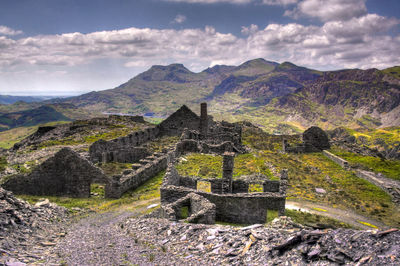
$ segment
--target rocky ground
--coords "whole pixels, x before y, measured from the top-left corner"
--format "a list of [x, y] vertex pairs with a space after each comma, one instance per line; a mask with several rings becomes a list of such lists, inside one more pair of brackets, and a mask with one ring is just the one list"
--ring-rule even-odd
[[51, 203], [47, 200], [42, 201], [33, 206], [22, 200], [15, 198], [11, 192], [5, 190], [0, 187], [0, 265], [8, 265], [7, 263], [15, 263], [10, 265], [23, 265], [20, 263], [26, 263], [41, 262], [50, 257], [58, 257], [50, 251], [50, 247], [55, 246], [57, 241], [65, 236], [65, 231], [68, 224], [68, 214], [66, 209]]
[[174, 222], [162, 219], [138, 217], [143, 210], [100, 213], [92, 213], [71, 224], [64, 209], [56, 206], [45, 200], [33, 206], [15, 198], [12, 194], [0, 188], [0, 214], [1, 218], [0, 237], [0, 265], [23, 265], [27, 264], [44, 265], [243, 265], [302, 265], [306, 264], [323, 265], [347, 264], [354, 265], [400, 265], [400, 233], [396, 228], [382, 231], [342, 229], [315, 230], [292, 222], [290, 218], [282, 217], [273, 221], [268, 228], [258, 224], [245, 227], [239, 227], [227, 225], [209, 225]]
[[315, 230], [301, 226], [292, 222], [289, 218], [282, 217], [277, 219], [267, 228], [262, 225], [254, 225], [242, 228], [229, 226], [191, 224], [172, 222], [166, 220], [150, 218], [146, 219], [128, 219], [119, 227], [136, 241], [145, 243], [168, 253], [184, 258], [187, 264], [225, 265], [303, 265], [308, 263], [318, 265], [344, 264], [371, 265], [400, 265], [400, 233], [396, 228], [384, 231], [361, 231], [345, 229]]

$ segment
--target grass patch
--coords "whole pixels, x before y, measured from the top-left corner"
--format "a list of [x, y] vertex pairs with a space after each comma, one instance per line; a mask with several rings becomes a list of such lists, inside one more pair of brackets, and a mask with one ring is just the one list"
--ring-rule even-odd
[[188, 218], [190, 213], [189, 212], [189, 208], [188, 206], [184, 206], [180, 208], [180, 219], [184, 219]]
[[248, 192], [251, 193], [258, 193], [263, 192], [263, 186], [260, 184], [249, 184]]
[[2, 156], [0, 156], [0, 172], [3, 172], [6, 168], [8, 164], [7, 159], [6, 161], [6, 157]]
[[278, 217], [278, 211], [276, 210], [267, 210], [267, 217], [266, 222], [267, 224], [271, 222], [276, 218]]
[[300, 224], [309, 226], [313, 226], [331, 228], [354, 228], [350, 225], [331, 218], [319, 215], [311, 214], [311, 213], [294, 210], [285, 209], [285, 213], [286, 215], [292, 218], [293, 221]]
[[197, 184], [197, 188], [196, 188], [198, 191], [209, 192], [207, 193], [211, 192], [211, 183], [206, 181], [198, 181]]
[[[179, 173], [180, 174], [186, 176], [197, 176], [205, 178], [222, 178], [222, 156], [213, 155], [205, 154], [194, 154], [189, 154], [181, 160], [181, 161], [176, 167]], [[265, 164], [264, 159], [258, 158], [252, 154], [240, 154], [235, 157], [235, 163], [233, 175], [234, 178], [238, 178], [239, 176], [260, 173], [267, 176], [271, 178], [273, 176], [269, 169]]]
[[374, 225], [367, 222], [361, 221], [356, 221], [359, 223], [367, 226], [375, 229], [378, 229], [378, 227]]
[[[145, 124], [136, 123], [129, 126], [117, 124], [113, 125], [109, 125], [103, 128], [99, 128], [98, 131], [93, 132], [88, 124], [84, 131], [61, 139], [44, 141], [39, 146], [39, 148], [43, 148], [51, 146], [64, 145], [72, 145], [87, 144], [91, 144], [101, 139], [106, 140], [111, 140], [117, 138], [126, 136], [133, 132], [138, 131], [144, 128]], [[86, 126], [85, 122], [78, 121], [74, 124], [82, 124], [82, 126]]]
[[[356, 212], [384, 222], [389, 225], [398, 227], [400, 224], [400, 215], [388, 194], [378, 187], [356, 176], [351, 172], [345, 170], [319, 153], [301, 154], [284, 154], [265, 151], [261, 154], [279, 170], [287, 167], [289, 174], [289, 179], [288, 198], [293, 198], [317, 202], [323, 202], [331, 206], [345, 209], [349, 208]], [[328, 192], [322, 195], [315, 192], [315, 188], [322, 188]]]
[[105, 174], [109, 176], [118, 175], [118, 174], [122, 174], [123, 171], [127, 169], [131, 169], [131, 163], [122, 163], [114, 162], [110, 162], [108, 163], [99, 163], [97, 166], [102, 169]]
[[311, 209], [321, 212], [327, 212], [327, 210], [320, 208], [315, 207]]
[[59, 121], [55, 122], [50, 122], [48, 123], [35, 126], [27, 127], [21, 127], [15, 128], [1, 132], [0, 133], [0, 148], [8, 149], [12, 147], [16, 143], [20, 142], [21, 141], [35, 132], [36, 132], [39, 126], [52, 126], [67, 123], [69, 123], [65, 121]]
[[162, 152], [162, 150], [172, 145], [174, 145], [178, 142], [180, 137], [176, 136], [163, 136], [145, 144], [143, 145], [147, 147], [152, 153], [157, 152]]
[[160, 194], [159, 188], [160, 188], [165, 171], [162, 171], [154, 177], [150, 179], [137, 189], [126, 192], [120, 199], [106, 199], [101, 197], [81, 198], [60, 197], [52, 196], [41, 196], [21, 195], [17, 195], [17, 197], [27, 201], [32, 204], [33, 204], [39, 201], [43, 198], [48, 198], [52, 202], [69, 209], [76, 207], [90, 210], [98, 212], [104, 212], [117, 209], [121, 207], [133, 210], [143, 206], [139, 204], [146, 204], [144, 201], [159, 198]]
[[331, 151], [336, 155], [348, 161], [351, 166], [368, 170], [372, 171], [376, 173], [381, 173], [388, 177], [396, 180], [400, 180], [400, 161], [394, 160], [385, 160], [375, 157], [370, 156], [366, 156], [345, 151], [337, 148], [332, 148]]

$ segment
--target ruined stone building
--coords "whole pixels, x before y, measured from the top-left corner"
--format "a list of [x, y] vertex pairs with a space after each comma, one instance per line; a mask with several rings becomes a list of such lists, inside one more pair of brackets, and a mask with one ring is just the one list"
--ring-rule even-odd
[[[136, 188], [163, 170], [167, 169], [161, 190], [162, 207], [159, 215], [172, 219], [179, 219], [179, 211], [182, 206], [189, 207], [190, 216], [186, 219], [190, 222], [215, 223], [215, 220], [239, 223], [262, 223], [266, 221], [267, 210], [277, 210], [280, 216], [284, 214], [287, 182], [287, 172], [283, 171], [279, 181], [271, 181], [264, 177], [257, 183], [263, 187], [262, 192], [256, 193], [249, 193], [249, 186], [256, 181], [249, 179], [233, 179], [234, 158], [236, 153], [246, 153], [246, 148], [241, 141], [242, 129], [238, 123], [216, 122], [207, 113], [207, 104], [202, 102], [200, 117], [184, 105], [161, 123], [110, 141], [101, 140], [97, 141], [90, 146], [87, 159], [68, 148], [64, 148], [40, 165], [29, 174], [11, 178], [2, 185], [6, 188], [17, 193], [40, 195], [50, 195], [80, 197], [90, 197], [90, 184], [95, 181], [105, 183], [105, 196], [111, 198], [120, 198], [124, 192]], [[176, 159], [188, 153], [210, 153], [223, 155], [223, 179], [202, 179], [194, 177], [179, 176], [174, 166]], [[143, 145], [163, 136], [180, 136], [179, 142], [161, 152], [152, 153]], [[131, 163], [133, 168], [124, 170], [122, 174], [107, 176], [94, 164], [111, 162]], [[201, 182], [207, 182], [210, 188], [209, 192], [200, 190], [197, 185]]]
[[[279, 215], [284, 215], [287, 184], [287, 171], [283, 169], [279, 181], [271, 181], [265, 178], [261, 181], [255, 182], [262, 186], [262, 192], [254, 193], [249, 193], [249, 185], [256, 183], [251, 180], [247, 180], [239, 177], [237, 180], [233, 180], [234, 158], [235, 154], [231, 152], [225, 152], [223, 155], [222, 179], [213, 178], [207, 179], [179, 175], [174, 166], [173, 160], [169, 165], [166, 173], [164, 177], [161, 189], [161, 197], [162, 207], [159, 216], [171, 219], [179, 219], [179, 208], [187, 206], [191, 215], [186, 219], [190, 222], [193, 220], [214, 223], [215, 220], [227, 222], [247, 224], [260, 223], [266, 223], [267, 210], [277, 210]], [[197, 189], [200, 182], [205, 182], [209, 183], [210, 191], [204, 191]], [[206, 211], [199, 213], [199, 203], [208, 206]], [[193, 200], [193, 193], [201, 196]]]
[[320, 152], [327, 149], [330, 149], [330, 145], [328, 136], [325, 131], [318, 127], [312, 126], [305, 131], [302, 135], [302, 144], [295, 146], [290, 146], [285, 138], [282, 144], [282, 148], [283, 152], [297, 153]]

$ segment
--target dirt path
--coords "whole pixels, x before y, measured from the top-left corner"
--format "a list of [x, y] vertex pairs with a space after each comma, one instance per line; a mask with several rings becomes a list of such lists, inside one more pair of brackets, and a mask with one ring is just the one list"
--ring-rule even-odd
[[[180, 265], [184, 264], [180, 259], [164, 252], [159, 248], [139, 242], [134, 235], [127, 235], [122, 232], [120, 223], [129, 217], [136, 217], [143, 213], [147, 208], [147, 206], [158, 202], [158, 199], [138, 202], [138, 206], [146, 203], [146, 206], [140, 208], [134, 211], [121, 210], [98, 214], [93, 214], [88, 217], [81, 220], [68, 229], [67, 233], [64, 239], [58, 242], [52, 251], [59, 255], [58, 263], [63, 263], [67, 265], [169, 265], [173, 264]], [[52, 261], [47, 261], [46, 265], [56, 263]]]
[[335, 208], [325, 205], [311, 202], [303, 201], [286, 201], [286, 208], [289, 209], [299, 210], [310, 213], [329, 217], [346, 223], [358, 228], [367, 230], [374, 229], [373, 227], [366, 225], [360, 222], [368, 223], [375, 226], [381, 229], [385, 229], [389, 227], [380, 222], [366, 217], [358, 214], [350, 210], [346, 210]]

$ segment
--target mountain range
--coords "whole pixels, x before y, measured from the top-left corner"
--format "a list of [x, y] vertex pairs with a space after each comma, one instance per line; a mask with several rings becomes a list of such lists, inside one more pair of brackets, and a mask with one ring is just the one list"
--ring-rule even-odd
[[361, 127], [371, 128], [400, 125], [400, 67], [396, 66], [382, 70], [374, 69], [363, 70], [357, 69], [350, 69], [334, 71], [320, 71], [298, 66], [289, 62], [279, 63], [267, 61], [263, 59], [254, 59], [237, 66], [217, 65], [197, 73], [192, 72], [181, 64], [173, 64], [166, 66], [156, 65], [119, 86], [113, 89], [89, 93], [74, 97], [44, 101], [48, 104], [67, 103], [92, 114], [105, 112], [141, 114], [150, 113], [160, 117], [166, 116], [185, 104], [198, 112], [198, 103], [205, 101], [209, 102], [209, 110], [214, 117], [231, 121], [247, 119], [271, 132], [285, 132], [300, 131], [311, 125], [317, 125], [327, 129], [342, 126], [354, 128]]

